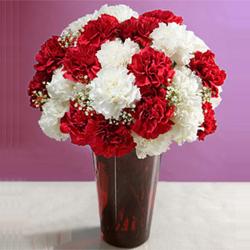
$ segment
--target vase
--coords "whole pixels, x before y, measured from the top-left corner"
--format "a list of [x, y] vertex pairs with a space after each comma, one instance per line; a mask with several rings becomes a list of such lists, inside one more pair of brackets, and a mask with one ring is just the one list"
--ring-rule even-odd
[[138, 159], [134, 150], [133, 152], [121, 157], [107, 158], [93, 154], [95, 170], [98, 195], [100, 220], [102, 236], [103, 240], [112, 245], [125, 248], [131, 248], [139, 246], [148, 240], [150, 233], [151, 222], [156, 190], [159, 174], [160, 156], [148, 157], [144, 159]]

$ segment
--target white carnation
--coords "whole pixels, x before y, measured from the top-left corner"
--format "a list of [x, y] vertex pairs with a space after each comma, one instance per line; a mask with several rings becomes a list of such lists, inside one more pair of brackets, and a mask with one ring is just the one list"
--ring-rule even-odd
[[125, 5], [121, 4], [119, 5], [109, 6], [106, 4], [105, 6], [104, 4], [98, 12], [99, 15], [103, 14], [107, 14], [113, 16], [117, 18], [119, 22], [122, 22], [133, 17], [137, 18], [138, 17], [138, 13], [133, 10], [129, 7]]
[[43, 132], [49, 137], [55, 139], [59, 141], [61, 140], [65, 140], [68, 138], [68, 134], [63, 134], [60, 130], [60, 120], [68, 110], [69, 108], [69, 102], [61, 102], [57, 100], [51, 99], [50, 99], [43, 105], [43, 109], [41, 117], [39, 121], [39, 124]]
[[123, 68], [107, 68], [99, 71], [96, 78], [90, 83], [90, 87], [89, 98], [90, 98], [92, 107], [99, 113], [103, 114], [106, 119], [113, 118], [118, 119], [121, 113], [122, 109], [126, 108], [131, 106], [135, 101], [140, 99], [140, 92], [138, 88], [134, 84], [135, 78], [133, 74], [128, 74], [127, 69]]
[[46, 87], [49, 95], [51, 98], [60, 100], [61, 101], [65, 101], [69, 100], [72, 96], [73, 89], [75, 85], [75, 82], [69, 80], [65, 78], [64, 78], [62, 69], [56, 69], [53, 75], [51, 82], [48, 83]]
[[74, 37], [76, 37], [81, 33], [79, 32], [83, 31], [84, 27], [90, 20], [94, 20], [98, 18], [97, 12], [96, 10], [93, 14], [89, 14], [82, 17], [71, 23], [62, 31], [61, 36], [62, 37], [66, 37], [70, 35]]
[[203, 123], [204, 119], [202, 107], [202, 102], [201, 89], [202, 85], [201, 83], [201, 79], [194, 74], [191, 70], [185, 67], [175, 68], [175, 74], [172, 86], [176, 92], [177, 98], [176, 108], [175, 115], [173, 119], [174, 123], [175, 123], [172, 129], [174, 134], [174, 140], [179, 144], [186, 142], [191, 142], [197, 140], [197, 133], [199, 126]]
[[137, 144], [136, 147], [136, 153], [138, 158], [141, 159], [148, 157], [146, 156], [151, 156], [160, 155], [160, 154], [165, 152], [169, 149], [172, 142], [172, 133], [171, 131], [167, 132], [167, 133], [159, 135], [156, 139], [146, 139], [140, 136], [133, 132], [132, 134], [134, 142]]
[[158, 28], [153, 31], [150, 36], [153, 40], [153, 44], [152, 47], [163, 52], [179, 65], [188, 65], [190, 60], [193, 56], [193, 52], [199, 51], [204, 52], [208, 50], [208, 48], [206, 44], [191, 31], [186, 30], [186, 25], [179, 25], [175, 23], [170, 23], [167, 25], [164, 23], [160, 23]]
[[139, 51], [139, 45], [131, 40], [132, 39], [126, 39], [124, 43], [119, 39], [115, 39], [117, 40], [107, 42], [102, 45], [100, 50], [97, 53], [97, 57], [102, 66], [102, 68], [107, 67], [116, 67], [127, 66], [127, 64], [131, 63], [132, 57], [135, 54]]

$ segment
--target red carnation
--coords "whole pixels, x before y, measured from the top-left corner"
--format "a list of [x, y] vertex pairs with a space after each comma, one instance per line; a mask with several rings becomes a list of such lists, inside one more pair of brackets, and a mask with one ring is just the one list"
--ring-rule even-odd
[[43, 83], [38, 81], [36, 81], [35, 76], [30, 82], [28, 88], [28, 94], [31, 96], [35, 90], [36, 91], [43, 90], [45, 88]]
[[49, 76], [51, 76], [54, 70], [58, 68], [62, 64], [62, 60], [65, 54], [65, 50], [60, 44], [58, 41], [59, 36], [51, 36], [53, 37], [48, 40], [42, 45], [41, 49], [36, 56], [36, 60], [38, 63], [34, 66], [36, 70], [40, 72], [44, 72]]
[[129, 71], [135, 75], [136, 79], [136, 85], [140, 87], [149, 85], [153, 85], [158, 88], [160, 85], [170, 86], [171, 82], [174, 75], [174, 71], [172, 66], [172, 62], [169, 57], [165, 56], [163, 52], [156, 51], [150, 47], [146, 47], [137, 54], [132, 57], [132, 63], [128, 67]]
[[31, 106], [37, 108], [41, 108], [44, 103], [48, 97], [48, 92], [47, 94], [46, 86], [47, 82], [51, 81], [52, 75], [54, 70], [60, 67], [62, 63], [63, 58], [65, 54], [65, 49], [61, 47], [60, 43], [58, 41], [59, 36], [54, 36], [46, 41], [41, 47], [41, 49], [36, 56], [37, 64], [33, 66], [37, 71], [32, 80], [29, 84], [28, 91], [29, 97], [30, 95], [30, 100]]
[[34, 92], [32, 91], [40, 90], [44, 89], [46, 84], [46, 82], [50, 81], [51, 79], [52, 78], [47, 78], [47, 75], [42, 73], [42, 72], [37, 71], [39, 72], [36, 72], [34, 76], [33, 77], [32, 81], [30, 81], [30, 83], [28, 87], [28, 94], [30, 95]]
[[99, 115], [97, 119], [90, 120], [87, 127], [87, 134], [95, 136], [89, 136], [89, 143], [92, 149], [96, 155], [101, 155], [107, 158], [118, 156], [119, 157], [129, 153], [135, 148], [135, 144], [128, 128], [124, 125], [120, 123], [118, 125], [110, 124], [108, 120], [105, 120], [103, 116]]
[[30, 82], [28, 88], [28, 94], [30, 97], [30, 105], [35, 108], [41, 108], [41, 107], [45, 102], [48, 97], [48, 95], [46, 87], [46, 83], [51, 80], [51, 77], [48, 78], [48, 75], [43, 72], [41, 72], [37, 71], [33, 78]]
[[153, 11], [147, 12], [142, 15], [142, 16], [147, 17], [152, 17], [158, 20], [157, 21], [157, 22], [170, 23], [174, 22], [178, 24], [182, 24], [183, 20], [183, 18], [179, 16], [175, 16], [171, 11], [155, 10]]
[[128, 38], [136, 42], [142, 47], [150, 46], [152, 41], [153, 40], [149, 37], [153, 30], [158, 27], [158, 23], [156, 19], [151, 17], [142, 16], [138, 19], [132, 17], [129, 19], [121, 23], [119, 27], [120, 35], [120, 37], [124, 40]]
[[134, 131], [139, 135], [147, 139], [155, 139], [161, 134], [165, 133], [171, 129], [173, 123], [170, 119], [174, 116], [174, 106], [168, 106], [167, 100], [157, 97], [149, 98], [144, 99], [137, 105], [134, 116], [135, 120], [134, 125], [133, 123], [132, 130]]
[[119, 24], [118, 20], [114, 17], [106, 14], [103, 14], [96, 20], [89, 21], [87, 25], [85, 27], [84, 25], [84, 30], [83, 32], [78, 39], [78, 43], [81, 45], [90, 45], [95, 47], [96, 48], [100, 48], [101, 44], [108, 40], [112, 40], [116, 38], [117, 34], [117, 29]]
[[223, 69], [222, 71], [215, 62], [215, 55], [209, 50], [204, 53], [200, 52], [196, 52], [194, 58], [192, 58], [189, 65], [191, 70], [195, 71], [195, 72], [202, 80], [204, 86], [211, 88], [213, 98], [214, 97], [218, 97], [218, 86], [222, 85], [223, 84], [226, 77], [226, 73]]
[[148, 86], [140, 87], [140, 91], [142, 98], [146, 99], [147, 98], [152, 98], [157, 96], [158, 97], [162, 99], [165, 99], [166, 98], [167, 90], [164, 88], [157, 88], [153, 86], [147, 85]]
[[65, 72], [64, 77], [70, 80], [78, 82], [87, 83], [91, 80], [96, 77], [97, 72], [99, 71], [101, 67], [99, 62], [96, 56], [96, 50], [94, 47], [85, 45], [80, 45], [77, 47], [73, 47], [68, 49], [63, 62]]
[[88, 123], [88, 116], [86, 116], [84, 111], [74, 107], [74, 102], [71, 102], [69, 112], [65, 113], [64, 117], [61, 120], [61, 122], [60, 129], [62, 133], [66, 133], [70, 134], [71, 139], [72, 143], [83, 146], [87, 144], [86, 129], [86, 127]]
[[205, 137], [210, 134], [214, 133], [217, 127], [216, 123], [215, 114], [215, 113], [212, 107], [212, 104], [208, 102], [204, 102], [202, 106], [204, 115], [204, 121], [202, 125], [201, 124], [202, 129], [198, 131], [198, 136], [199, 140], [204, 140]]

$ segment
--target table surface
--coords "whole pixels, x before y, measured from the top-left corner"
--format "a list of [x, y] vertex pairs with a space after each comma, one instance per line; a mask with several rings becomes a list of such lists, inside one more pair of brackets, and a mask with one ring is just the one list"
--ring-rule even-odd
[[[29, 182], [1, 182], [0, 187], [0, 250], [59, 250], [118, 249], [104, 243], [100, 238], [96, 187], [94, 182]], [[150, 240], [136, 250], [250, 250], [250, 183], [206, 183], [160, 182], [158, 186]]]

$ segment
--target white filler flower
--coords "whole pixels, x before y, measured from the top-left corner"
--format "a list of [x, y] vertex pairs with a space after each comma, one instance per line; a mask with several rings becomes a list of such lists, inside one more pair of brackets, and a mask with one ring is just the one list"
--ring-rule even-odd
[[65, 140], [69, 137], [68, 134], [63, 134], [60, 130], [60, 120], [68, 110], [69, 108], [69, 102], [61, 102], [56, 100], [50, 99], [43, 105], [43, 111], [41, 117], [39, 121], [39, 124], [43, 132], [49, 137], [59, 141], [64, 140]]
[[193, 56], [193, 53], [197, 51], [205, 52], [208, 48], [206, 44], [191, 31], [186, 30], [186, 25], [179, 25], [175, 23], [170, 23], [167, 25], [164, 23], [160, 23], [158, 28], [153, 31], [150, 36], [153, 40], [153, 44], [152, 47], [163, 52], [179, 65], [188, 65], [190, 60]]
[[134, 42], [130, 39], [126, 39], [124, 43], [119, 39], [115, 39], [117, 40], [105, 42], [101, 47], [101, 48], [97, 53], [97, 57], [98, 59], [101, 64], [102, 68], [107, 67], [120, 67], [124, 66], [127, 67], [127, 64], [131, 63], [132, 59], [132, 56], [137, 53], [140, 49], [138, 44]]
[[90, 88], [89, 97], [91, 102], [91, 106], [99, 113], [103, 114], [107, 120], [110, 118], [118, 119], [120, 115], [122, 110], [127, 107], [131, 107], [135, 101], [140, 100], [140, 92], [138, 88], [134, 84], [135, 78], [133, 74], [128, 74], [127, 69], [123, 68], [107, 68], [99, 71], [96, 78], [90, 83]]
[[204, 119], [202, 107], [201, 86], [202, 88], [201, 79], [194, 74], [191, 70], [186, 67], [175, 68], [175, 75], [173, 79], [172, 87], [173, 87], [177, 97], [175, 116], [174, 115], [173, 122], [175, 123], [172, 129], [174, 136], [175, 134], [174, 140], [179, 144], [186, 142], [191, 142], [197, 140], [197, 133], [199, 126], [203, 123]]

